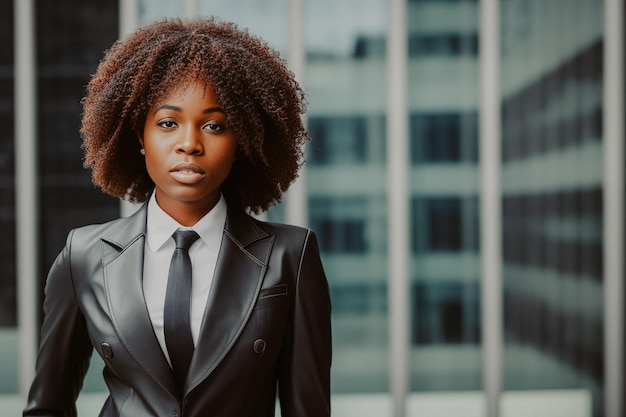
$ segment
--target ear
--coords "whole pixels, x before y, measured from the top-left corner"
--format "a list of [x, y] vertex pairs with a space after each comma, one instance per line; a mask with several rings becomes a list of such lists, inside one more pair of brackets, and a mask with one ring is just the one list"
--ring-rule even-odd
[[136, 130], [135, 132], [138, 140], [142, 148], [144, 147], [144, 143], [143, 132]]

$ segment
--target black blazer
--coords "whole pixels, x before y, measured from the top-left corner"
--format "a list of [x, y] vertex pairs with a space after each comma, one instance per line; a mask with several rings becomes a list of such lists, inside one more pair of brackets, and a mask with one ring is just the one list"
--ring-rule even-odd
[[94, 347], [105, 363], [103, 374], [110, 394], [100, 413], [102, 417], [136, 417], [159, 416], [206, 417], [273, 416], [278, 386], [282, 417], [330, 416], [329, 377], [331, 358], [330, 299], [314, 233], [304, 228], [260, 222], [243, 213], [229, 211], [212, 286], [182, 399], [178, 395], [173, 374], [154, 333], [143, 296], [142, 279], [146, 204], [136, 214], [104, 224], [88, 226], [70, 231], [66, 245], [51, 267], [46, 284], [41, 342], [35, 377], [24, 416], [76, 416], [75, 403]]

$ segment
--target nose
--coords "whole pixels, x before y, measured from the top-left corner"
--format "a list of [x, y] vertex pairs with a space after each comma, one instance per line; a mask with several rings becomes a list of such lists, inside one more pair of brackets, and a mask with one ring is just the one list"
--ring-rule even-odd
[[184, 130], [177, 145], [177, 153], [182, 153], [192, 155], [199, 155], [203, 153], [203, 148], [202, 141], [200, 135], [201, 133], [196, 131], [193, 127]]

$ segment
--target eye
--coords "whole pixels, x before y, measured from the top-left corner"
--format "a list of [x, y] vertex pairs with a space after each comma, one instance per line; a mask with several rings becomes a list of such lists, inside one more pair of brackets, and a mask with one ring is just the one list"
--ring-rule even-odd
[[204, 128], [212, 132], [220, 132], [224, 131], [226, 127], [221, 123], [217, 122], [210, 122], [206, 124]]
[[172, 121], [174, 120], [163, 120], [157, 123], [158, 126], [168, 129], [174, 128], [176, 126], [176, 122]]

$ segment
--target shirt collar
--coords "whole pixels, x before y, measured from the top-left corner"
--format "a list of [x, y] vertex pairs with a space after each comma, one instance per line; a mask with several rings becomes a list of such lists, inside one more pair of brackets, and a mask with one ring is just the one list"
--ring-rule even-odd
[[192, 227], [184, 227], [161, 209], [156, 200], [154, 191], [149, 200], [147, 210], [146, 241], [150, 249], [154, 252], [158, 251], [171, 237], [174, 232], [178, 229], [192, 229], [199, 235], [201, 240], [213, 251], [218, 252], [227, 215], [227, 205], [223, 194], [215, 206]]

